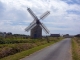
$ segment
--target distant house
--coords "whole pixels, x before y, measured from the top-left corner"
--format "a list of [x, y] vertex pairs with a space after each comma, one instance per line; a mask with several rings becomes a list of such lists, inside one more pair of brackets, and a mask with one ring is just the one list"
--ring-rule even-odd
[[3, 36], [3, 34], [4, 33], [0, 32], [0, 36]]
[[13, 33], [9, 32], [5, 35], [13, 35], [11, 34]]
[[0, 36], [5, 37], [6, 36], [6, 32], [0, 32]]
[[63, 34], [63, 37], [68, 38], [70, 37], [69, 34], [65, 34], [64, 36]]
[[4, 37], [8, 38], [12, 36], [12, 34], [13, 33], [9, 32], [5, 34], [7, 35]]
[[60, 37], [60, 34], [52, 34], [49, 36], [54, 37]]
[[75, 37], [80, 37], [80, 34], [76, 34], [78, 35], [75, 35]]

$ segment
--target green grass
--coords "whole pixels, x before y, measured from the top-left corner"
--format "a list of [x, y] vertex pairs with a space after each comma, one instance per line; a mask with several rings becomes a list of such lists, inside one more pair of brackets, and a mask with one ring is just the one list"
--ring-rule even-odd
[[72, 56], [73, 60], [80, 60], [80, 56], [78, 55], [79, 53], [78, 48], [79, 50], [78, 44], [73, 38], [72, 41]]
[[27, 56], [43, 48], [52, 44], [54, 43], [52, 41], [51, 43], [47, 43], [47, 44], [36, 47], [33, 48], [25, 51], [23, 51], [19, 53], [13, 54], [15, 55], [11, 55], [7, 57], [5, 57], [1, 59], [0, 60], [18, 60]]

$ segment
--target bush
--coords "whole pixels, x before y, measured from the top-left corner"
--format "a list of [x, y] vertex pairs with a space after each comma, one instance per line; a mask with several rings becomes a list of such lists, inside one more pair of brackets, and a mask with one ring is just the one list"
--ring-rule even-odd
[[4, 37], [0, 37], [0, 44], [4, 44], [5, 42], [3, 38]]

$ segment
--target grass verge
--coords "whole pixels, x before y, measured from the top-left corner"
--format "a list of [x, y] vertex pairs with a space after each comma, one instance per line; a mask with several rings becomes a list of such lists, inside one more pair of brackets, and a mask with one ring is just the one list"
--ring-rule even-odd
[[72, 39], [72, 56], [73, 60], [80, 60], [79, 51], [80, 53], [79, 49], [79, 46], [75, 39]]
[[39, 46], [33, 48], [25, 51], [23, 51], [19, 53], [17, 53], [13, 55], [11, 55], [7, 57], [5, 57], [1, 59], [0, 60], [20, 60], [20, 59], [25, 57], [39, 50], [52, 44], [54, 43], [52, 42], [50, 43], [49, 43]]

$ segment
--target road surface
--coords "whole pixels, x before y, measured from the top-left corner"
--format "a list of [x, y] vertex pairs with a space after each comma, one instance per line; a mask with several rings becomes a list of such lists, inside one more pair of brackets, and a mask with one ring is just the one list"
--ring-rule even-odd
[[57, 43], [43, 49], [30, 55], [31, 56], [28, 56], [20, 60], [72, 60], [71, 55], [71, 39], [69, 38], [67, 38], [59, 42], [57, 42]]

